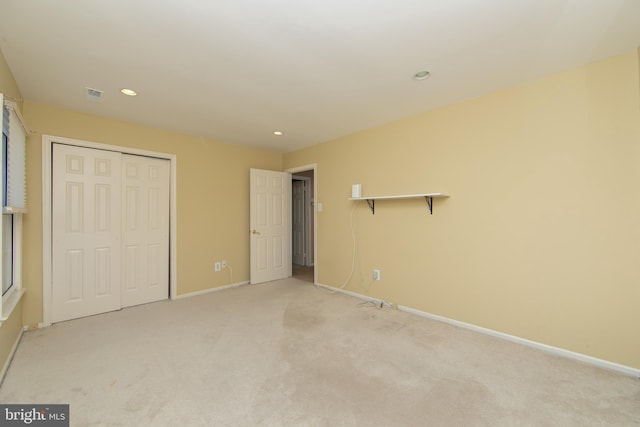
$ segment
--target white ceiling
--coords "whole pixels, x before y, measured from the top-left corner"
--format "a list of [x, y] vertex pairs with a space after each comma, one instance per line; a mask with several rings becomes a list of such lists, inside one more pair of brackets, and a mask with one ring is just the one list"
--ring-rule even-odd
[[[234, 144], [286, 152], [328, 140], [635, 49], [640, 45], [640, 0], [216, 0], [0, 0], [0, 46], [25, 99], [88, 113], [170, 130]], [[105, 91], [100, 104], [85, 99], [85, 86]], [[431, 70], [431, 78], [420, 82], [411, 79], [414, 73], [423, 69]], [[137, 89], [139, 96], [132, 98], [119, 94], [120, 87]], [[273, 136], [274, 129], [284, 131], [284, 137]]]

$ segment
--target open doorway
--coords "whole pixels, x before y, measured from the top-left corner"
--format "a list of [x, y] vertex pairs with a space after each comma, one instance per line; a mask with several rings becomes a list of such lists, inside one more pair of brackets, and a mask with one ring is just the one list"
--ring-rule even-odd
[[291, 241], [292, 255], [292, 276], [311, 283], [315, 283], [315, 223], [316, 219], [314, 214], [315, 198], [315, 170], [312, 169], [292, 171], [292, 226]]

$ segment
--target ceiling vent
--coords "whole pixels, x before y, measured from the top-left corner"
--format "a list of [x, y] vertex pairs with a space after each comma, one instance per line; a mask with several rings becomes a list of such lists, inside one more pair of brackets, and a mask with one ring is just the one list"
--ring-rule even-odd
[[95, 102], [100, 102], [102, 98], [103, 92], [103, 91], [97, 89], [86, 87], [85, 86], [86, 94], [86, 98], [88, 101]]

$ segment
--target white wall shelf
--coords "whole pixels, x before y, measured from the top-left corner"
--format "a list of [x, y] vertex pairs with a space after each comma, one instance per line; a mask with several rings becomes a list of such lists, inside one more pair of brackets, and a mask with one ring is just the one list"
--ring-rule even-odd
[[363, 200], [367, 201], [372, 213], [375, 214], [375, 201], [378, 200], [403, 199], [418, 198], [424, 197], [427, 203], [429, 210], [430, 214], [433, 214], [433, 198], [450, 197], [446, 194], [442, 193], [422, 193], [420, 194], [399, 195], [383, 196], [365, 196], [354, 198], [349, 198], [349, 200], [356, 201]]

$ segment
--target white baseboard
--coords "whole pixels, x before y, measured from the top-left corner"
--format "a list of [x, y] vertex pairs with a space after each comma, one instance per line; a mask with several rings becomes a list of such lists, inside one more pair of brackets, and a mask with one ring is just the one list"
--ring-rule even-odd
[[181, 299], [210, 293], [224, 290], [241, 286], [249, 284], [249, 281], [243, 281], [245, 282], [240, 282], [213, 288], [192, 292], [175, 296], [173, 300]]
[[[409, 307], [398, 305], [398, 310], [429, 319], [450, 324], [459, 327], [492, 336], [540, 350], [548, 353], [575, 360], [594, 366], [618, 372], [635, 377], [640, 378], [640, 369], [635, 368], [600, 359], [590, 356], [522, 338], [471, 324], [414, 309]], [[390, 302], [349, 291], [318, 283], [317, 286], [341, 293], [367, 301], [371, 301], [388, 306], [392, 304]]]
[[1, 385], [4, 379], [6, 373], [10, 365], [18, 346], [23, 334], [23, 331], [21, 330], [16, 339], [6, 359], [1, 371], [0, 372], [0, 385]]
[[508, 341], [523, 345], [549, 353], [578, 361], [602, 368], [619, 372], [628, 375], [640, 378], [640, 369], [638, 369], [567, 350], [504, 333], [448, 318], [399, 305], [398, 310], [433, 320], [450, 324], [459, 327], [492, 336]]

